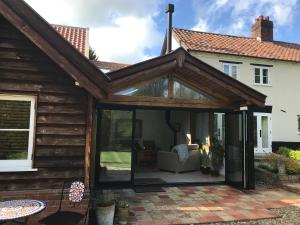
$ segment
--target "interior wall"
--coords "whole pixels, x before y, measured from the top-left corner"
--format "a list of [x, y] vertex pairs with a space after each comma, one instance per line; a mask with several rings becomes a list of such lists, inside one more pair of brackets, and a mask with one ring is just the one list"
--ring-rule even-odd
[[161, 110], [136, 110], [136, 119], [142, 120], [142, 136], [141, 141], [146, 140], [151, 140], [155, 141], [155, 145], [159, 148], [156, 150], [164, 150], [168, 151], [170, 148], [173, 142], [173, 133], [166, 123], [165, 115], [165, 111]]
[[203, 112], [205, 113], [197, 113], [195, 117], [195, 124], [196, 122], [195, 128], [196, 126], [195, 133], [195, 140], [198, 140], [199, 142], [199, 144], [206, 144], [208, 140], [207, 139], [209, 135], [209, 113]]
[[180, 128], [180, 130], [177, 134], [177, 143], [180, 144], [188, 144], [189, 142], [189, 138], [188, 140], [187, 134], [190, 134], [190, 112], [184, 111], [172, 111], [171, 114], [171, 123], [174, 124], [179, 124]]

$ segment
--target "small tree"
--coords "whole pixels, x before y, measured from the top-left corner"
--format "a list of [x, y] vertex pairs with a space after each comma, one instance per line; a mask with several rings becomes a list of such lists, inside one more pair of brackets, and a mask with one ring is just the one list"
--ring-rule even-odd
[[92, 60], [98, 60], [98, 57], [95, 51], [91, 46], [89, 49], [89, 59]]

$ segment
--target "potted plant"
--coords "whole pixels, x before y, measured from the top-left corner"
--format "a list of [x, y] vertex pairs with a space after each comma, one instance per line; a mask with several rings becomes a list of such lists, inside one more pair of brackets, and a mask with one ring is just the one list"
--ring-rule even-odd
[[94, 208], [97, 221], [97, 224], [100, 225], [113, 225], [114, 221], [115, 209], [115, 201], [114, 194], [111, 192], [104, 193], [102, 192], [97, 192], [94, 201]]
[[209, 152], [208, 150], [204, 148], [200, 148], [201, 160], [201, 166], [200, 168], [203, 174], [209, 174], [211, 170], [209, 166], [210, 166], [210, 159]]
[[125, 201], [118, 201], [117, 204], [117, 214], [118, 222], [120, 225], [124, 225], [128, 224], [129, 216], [129, 204]]
[[225, 152], [223, 147], [220, 143], [216, 137], [214, 137], [211, 142], [210, 148], [211, 156], [211, 160], [212, 170], [211, 172], [212, 176], [219, 176], [219, 173], [221, 169], [223, 166], [224, 158], [224, 154]]

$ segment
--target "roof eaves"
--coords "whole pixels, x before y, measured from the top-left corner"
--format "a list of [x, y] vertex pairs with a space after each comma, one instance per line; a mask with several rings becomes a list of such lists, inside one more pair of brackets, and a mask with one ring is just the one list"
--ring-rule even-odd
[[32, 41], [45, 53], [60, 67], [76, 80], [88, 91], [92, 92], [95, 97], [101, 97], [106, 95], [106, 87], [105, 83], [110, 79], [103, 73], [66, 40], [61, 35], [56, 32], [54, 28], [31, 8], [28, 4], [23, 1], [17, 0], [0, 0], [0, 10], [1, 14], [22, 32], [26, 36]]

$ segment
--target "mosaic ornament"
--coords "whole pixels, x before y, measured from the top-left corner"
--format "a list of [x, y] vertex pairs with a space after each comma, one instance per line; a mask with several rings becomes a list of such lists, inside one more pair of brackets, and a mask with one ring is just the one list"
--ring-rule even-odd
[[69, 195], [69, 200], [74, 203], [77, 203], [82, 201], [83, 196], [85, 187], [83, 183], [78, 181], [71, 183], [71, 185]]
[[45, 203], [37, 200], [29, 200], [23, 199], [25, 200], [15, 200], [0, 202], [0, 221], [7, 220], [11, 220], [25, 217], [36, 214], [46, 208]]

